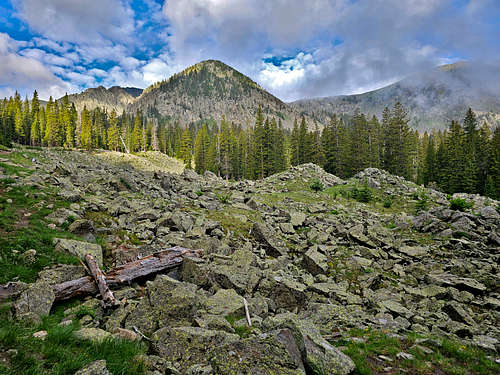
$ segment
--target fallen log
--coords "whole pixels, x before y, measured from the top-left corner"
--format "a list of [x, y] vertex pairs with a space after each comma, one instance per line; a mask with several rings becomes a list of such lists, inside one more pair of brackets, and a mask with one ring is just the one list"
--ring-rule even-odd
[[[174, 247], [150, 255], [132, 262], [127, 263], [110, 270], [104, 277], [104, 281], [110, 289], [137, 279], [151, 276], [158, 273], [172, 269], [181, 265], [184, 257], [199, 257], [203, 255], [203, 250], [192, 250], [179, 247]], [[81, 278], [54, 285], [53, 289], [56, 301], [66, 300], [75, 297], [96, 294], [99, 290], [91, 276], [81, 277]]]
[[103, 303], [105, 307], [109, 307], [114, 306], [116, 302], [115, 298], [108, 285], [104, 273], [100, 269], [96, 261], [92, 255], [88, 254], [85, 257], [85, 258], [89, 266], [89, 270], [97, 285], [101, 295], [103, 299]]

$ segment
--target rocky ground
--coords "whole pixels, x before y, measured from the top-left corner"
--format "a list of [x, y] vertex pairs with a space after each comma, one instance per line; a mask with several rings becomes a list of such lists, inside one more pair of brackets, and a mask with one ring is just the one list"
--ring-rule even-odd
[[[367, 169], [346, 182], [309, 163], [259, 181], [227, 182], [208, 172], [203, 177], [187, 169], [181, 174], [167, 174], [164, 168], [146, 168], [85, 152], [26, 149], [0, 154], [0, 203], [16, 220], [0, 219], [0, 233], [11, 242], [3, 242], [0, 264], [6, 271], [0, 281], [18, 292], [15, 298], [1, 306], [9, 325], [23, 325], [30, 344], [42, 348], [58, 340], [52, 330], [68, 327], [69, 342], [86, 342], [135, 341], [140, 354], [132, 359], [141, 366], [125, 367], [121, 373], [174, 374], [389, 374], [400, 373], [423, 374], [494, 374], [500, 372], [500, 225], [499, 202], [475, 195], [447, 196], [376, 169]], [[98, 296], [55, 305], [51, 285], [84, 276], [86, 269], [75, 259], [91, 252], [105, 270], [172, 246], [204, 250], [204, 258], [186, 258], [179, 269], [114, 291], [120, 306], [105, 310]], [[29, 353], [20, 355], [19, 342], [9, 336], [0, 330], [0, 373], [22, 373]], [[42, 249], [15, 246], [17, 233], [36, 224], [45, 238]], [[112, 366], [97, 355], [73, 365], [78, 374], [109, 374]], [[43, 373], [75, 373], [53, 368], [47, 353]], [[245, 317], [245, 300], [249, 308], [251, 327]], [[16, 199], [26, 204], [16, 209]]]

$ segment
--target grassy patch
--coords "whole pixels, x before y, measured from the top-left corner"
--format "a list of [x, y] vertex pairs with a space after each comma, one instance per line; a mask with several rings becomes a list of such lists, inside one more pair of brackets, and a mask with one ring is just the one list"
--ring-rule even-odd
[[254, 221], [261, 221], [260, 216], [257, 212], [252, 212], [242, 209], [235, 208], [227, 204], [222, 210], [210, 210], [206, 212], [206, 217], [208, 219], [220, 222], [225, 231], [231, 231], [234, 235], [244, 237], [249, 237], [249, 233]]
[[[386, 367], [392, 367], [392, 373], [409, 373], [419, 375], [440, 373], [462, 375], [480, 374], [491, 375], [500, 373], [500, 365], [487, 358], [487, 353], [477, 348], [465, 345], [459, 342], [447, 339], [431, 340], [424, 344], [416, 345], [420, 336], [416, 334], [411, 334], [401, 339], [388, 336], [385, 332], [378, 331], [355, 329], [350, 331], [346, 338], [336, 342], [336, 346], [343, 346], [343, 350], [356, 364], [355, 374], [366, 375], [378, 374]], [[414, 359], [402, 359], [397, 356], [401, 351], [412, 355]]]
[[[56, 208], [65, 206], [67, 203], [56, 200], [54, 193], [48, 190], [43, 192], [27, 186], [13, 186], [13, 180], [2, 180], [0, 184], [0, 270], [0, 283], [5, 283], [15, 278], [27, 282], [33, 282], [41, 269], [51, 264], [61, 263], [68, 264], [78, 264], [78, 260], [73, 256], [55, 251], [52, 241], [53, 237], [75, 237], [68, 233], [55, 229], [50, 229], [43, 218]], [[35, 262], [31, 264], [24, 264], [21, 254], [30, 249], [35, 249], [37, 253]], [[46, 209], [48, 203], [55, 205], [53, 209]]]
[[[112, 339], [96, 344], [86, 341], [80, 341], [73, 336], [73, 332], [80, 328], [76, 320], [70, 326], [59, 326], [66, 305], [57, 306], [51, 315], [44, 318], [42, 324], [24, 325], [9, 320], [7, 316], [0, 314], [0, 350], [15, 349], [19, 353], [11, 359], [10, 367], [0, 367], [0, 374], [9, 375], [70, 375], [86, 365], [96, 360], [105, 359], [109, 370], [115, 375], [138, 374], [145, 374], [144, 364], [136, 361], [135, 357], [146, 352], [146, 346], [142, 343]], [[41, 330], [45, 330], [49, 333], [44, 341], [33, 337], [33, 333]]]
[[241, 338], [245, 338], [249, 337], [249, 336], [253, 330], [252, 328], [245, 324], [246, 325], [236, 325], [236, 322], [244, 318], [245, 317], [241, 316], [228, 315], [224, 318], [228, 321], [235, 331], [235, 333], [241, 337]]

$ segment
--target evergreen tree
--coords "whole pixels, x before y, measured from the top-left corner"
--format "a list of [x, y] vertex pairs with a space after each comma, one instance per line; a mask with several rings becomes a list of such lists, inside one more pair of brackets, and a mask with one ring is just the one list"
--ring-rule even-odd
[[191, 169], [192, 167], [192, 140], [190, 132], [188, 127], [186, 127], [183, 132], [182, 134], [180, 152], [181, 158], [183, 161], [186, 168]]
[[80, 143], [82, 147], [88, 150], [92, 149], [92, 140], [91, 125], [92, 127], [91, 121], [90, 114], [86, 107], [85, 105], [81, 113], [81, 126]]
[[204, 123], [200, 130], [197, 134], [195, 141], [194, 157], [195, 167], [195, 171], [200, 174], [204, 172], [208, 169], [208, 153], [210, 145], [210, 141], [206, 125]]

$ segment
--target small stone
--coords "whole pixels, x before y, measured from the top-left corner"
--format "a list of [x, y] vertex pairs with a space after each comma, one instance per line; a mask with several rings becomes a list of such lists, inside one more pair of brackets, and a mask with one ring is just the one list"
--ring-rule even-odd
[[48, 332], [44, 330], [40, 331], [33, 333], [33, 337], [37, 338], [43, 341], [45, 340], [48, 334]]
[[403, 352], [401, 352], [396, 355], [396, 356], [398, 359], [409, 360], [414, 360], [414, 356], [412, 354]]
[[137, 333], [134, 332], [130, 330], [121, 328], [116, 328], [114, 332], [114, 336], [121, 339], [130, 341], [134, 341], [137, 340], [138, 336]]
[[105, 340], [107, 338], [111, 336], [111, 333], [108, 332], [98, 328], [83, 328], [73, 333], [76, 338], [83, 340], [88, 340], [94, 342], [101, 342]]
[[106, 364], [106, 360], [100, 360], [93, 362], [76, 372], [75, 375], [112, 375], [107, 369]]
[[23, 262], [24, 263], [28, 265], [35, 263], [36, 259], [36, 254], [37, 254], [36, 250], [32, 249], [25, 251], [20, 257]]

